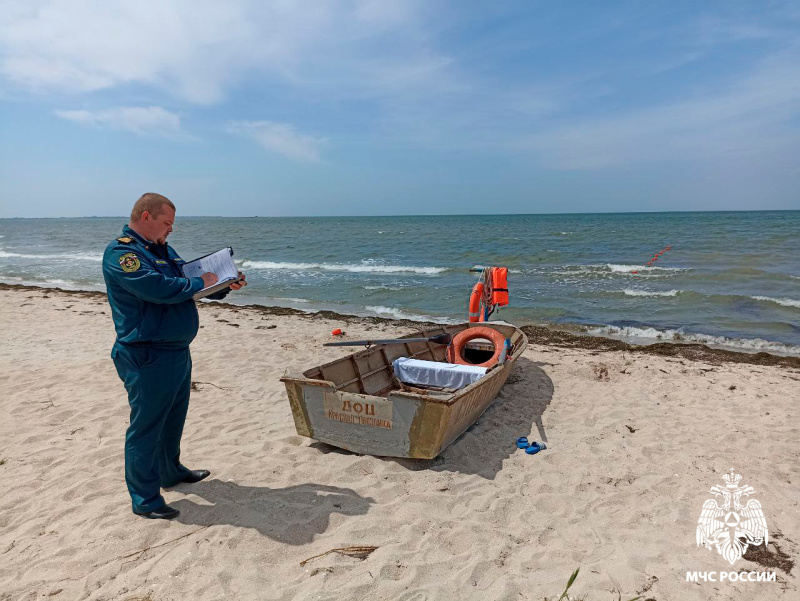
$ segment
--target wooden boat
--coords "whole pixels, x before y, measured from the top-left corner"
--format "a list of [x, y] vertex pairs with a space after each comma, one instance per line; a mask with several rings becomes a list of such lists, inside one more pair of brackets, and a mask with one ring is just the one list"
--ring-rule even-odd
[[[391, 361], [400, 357], [445, 362], [446, 347], [426, 342], [378, 345], [295, 375], [288, 374], [280, 379], [285, 384], [298, 434], [357, 453], [381, 456], [433, 459], [478, 419], [492, 402], [505, 382], [516, 361], [529, 344], [526, 335], [514, 326], [501, 322], [484, 322], [440, 327], [404, 336], [429, 338], [444, 333], [455, 335], [468, 328], [481, 326], [496, 329], [512, 341], [511, 353], [504, 364], [494, 366], [479, 380], [460, 390], [426, 389], [407, 385], [394, 378]], [[477, 340], [467, 343], [465, 358], [476, 363], [484, 361], [494, 351], [490, 342]]]

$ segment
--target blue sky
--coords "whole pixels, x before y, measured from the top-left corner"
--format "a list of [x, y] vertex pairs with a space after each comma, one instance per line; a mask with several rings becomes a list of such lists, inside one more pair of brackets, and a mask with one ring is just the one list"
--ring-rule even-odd
[[800, 209], [800, 6], [790, 2], [600, 2], [348, 1], [147, 0], [123, 1], [0, 1], [0, 217], [124, 215], [141, 192], [156, 191], [171, 197], [185, 215], [364, 215], [778, 209]]

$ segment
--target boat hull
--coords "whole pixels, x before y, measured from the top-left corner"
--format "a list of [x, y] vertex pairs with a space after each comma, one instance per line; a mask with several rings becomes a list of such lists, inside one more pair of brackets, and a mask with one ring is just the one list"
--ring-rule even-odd
[[[483, 323], [445, 328], [450, 332], [457, 332], [468, 327], [489, 326], [499, 330], [514, 343], [512, 355], [504, 364], [489, 371], [482, 379], [459, 391], [448, 393], [394, 389], [385, 394], [369, 394], [362, 382], [360, 387], [364, 392], [345, 390], [334, 381], [289, 375], [283, 377], [298, 434], [360, 454], [427, 459], [434, 458], [475, 422], [490, 405], [506, 381], [516, 361], [527, 345], [527, 338], [520, 330], [507, 324]], [[316, 369], [332, 371], [337, 363], [349, 361], [357, 372], [372, 375], [381, 370], [365, 371], [363, 367], [380, 358], [387, 364], [391, 364], [391, 344], [382, 349], [378, 346]], [[443, 349], [429, 348], [429, 355], [443, 354]], [[417, 355], [427, 352], [423, 345]]]

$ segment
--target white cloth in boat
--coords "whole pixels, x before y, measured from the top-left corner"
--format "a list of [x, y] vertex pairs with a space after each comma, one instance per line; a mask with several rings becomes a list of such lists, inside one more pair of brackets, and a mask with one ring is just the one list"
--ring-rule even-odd
[[475, 366], [421, 360], [402, 357], [393, 361], [392, 366], [396, 377], [401, 381], [408, 384], [439, 387], [453, 389], [459, 389], [474, 383], [486, 374], [487, 368]]

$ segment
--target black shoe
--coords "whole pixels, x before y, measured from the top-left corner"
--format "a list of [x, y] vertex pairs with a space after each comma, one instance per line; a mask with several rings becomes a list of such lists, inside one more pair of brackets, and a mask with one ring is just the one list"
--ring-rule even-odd
[[145, 512], [141, 513], [134, 511], [135, 514], [149, 519], [163, 519], [170, 520], [180, 516], [180, 511], [167, 505], [163, 506], [150, 512]]
[[210, 474], [210, 470], [189, 470], [189, 473], [179, 482], [184, 483], [195, 483], [207, 478]]

